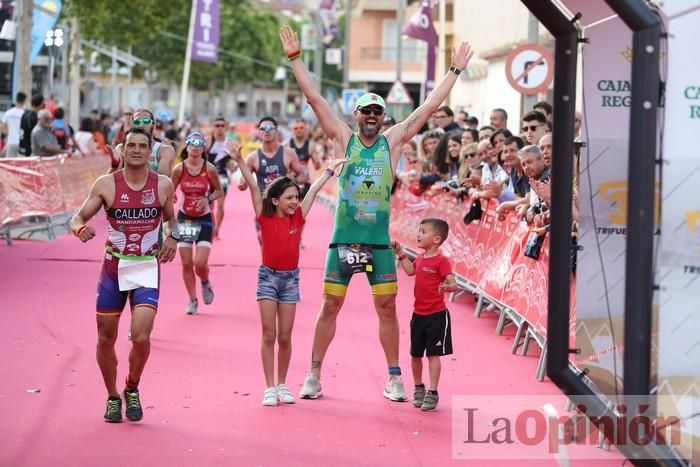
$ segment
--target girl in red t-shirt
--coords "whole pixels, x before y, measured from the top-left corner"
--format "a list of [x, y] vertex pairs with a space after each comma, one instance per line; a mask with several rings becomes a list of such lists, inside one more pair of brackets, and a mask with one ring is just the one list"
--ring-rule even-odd
[[[298, 266], [301, 236], [306, 217], [319, 190], [335, 173], [336, 168], [350, 159], [333, 159], [310, 188], [302, 202], [299, 198], [299, 188], [294, 181], [287, 177], [280, 177], [271, 182], [262, 195], [250, 170], [244, 162], [240, 152], [240, 144], [228, 140], [227, 148], [230, 155], [239, 165], [242, 175], [250, 188], [251, 198], [257, 221], [260, 225], [262, 242], [262, 264], [259, 268], [256, 294], [262, 325], [262, 343], [261, 348], [262, 364], [267, 387], [264, 392], [262, 404], [266, 406], [275, 406], [279, 403], [294, 403], [294, 397], [285, 383], [291, 356], [291, 335], [295, 316], [296, 304], [299, 300], [299, 270]], [[274, 382], [274, 347], [276, 341], [278, 345], [277, 386]]]

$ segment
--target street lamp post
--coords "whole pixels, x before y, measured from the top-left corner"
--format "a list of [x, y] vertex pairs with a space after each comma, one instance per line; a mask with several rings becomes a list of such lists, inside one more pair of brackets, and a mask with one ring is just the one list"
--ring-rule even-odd
[[[55, 85], [54, 80], [56, 55], [58, 54], [58, 50], [64, 45], [64, 31], [59, 28], [47, 31], [44, 43], [49, 53], [49, 89], [51, 94], [55, 94]], [[65, 68], [65, 63], [61, 65]]]

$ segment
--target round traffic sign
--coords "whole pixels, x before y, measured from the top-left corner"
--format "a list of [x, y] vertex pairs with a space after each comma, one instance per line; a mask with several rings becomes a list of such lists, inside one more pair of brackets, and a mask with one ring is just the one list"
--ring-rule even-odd
[[511, 51], [507, 58], [505, 70], [507, 79], [510, 85], [517, 91], [525, 95], [533, 95], [547, 90], [551, 83], [553, 78], [554, 62], [551, 53], [545, 48], [537, 44], [523, 44]]

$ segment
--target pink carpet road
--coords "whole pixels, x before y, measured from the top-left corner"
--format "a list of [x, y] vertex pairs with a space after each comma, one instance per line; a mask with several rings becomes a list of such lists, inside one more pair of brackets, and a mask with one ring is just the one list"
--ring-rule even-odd
[[[535, 381], [536, 351], [524, 358], [510, 354], [511, 336], [495, 335], [495, 315], [489, 313], [474, 319], [472, 296], [463, 296], [451, 305], [455, 354], [444, 359], [438, 411], [424, 413], [407, 403], [390, 402], [381, 396], [387, 371], [377, 332], [377, 322], [366, 278], [357, 275], [351, 284], [335, 337], [325, 360], [323, 376], [324, 397], [279, 407], [261, 407], [264, 383], [259, 354], [260, 324], [255, 300], [256, 270], [260, 260], [248, 194], [234, 190], [227, 199], [227, 213], [220, 240], [215, 242], [210, 261], [216, 299], [210, 307], [200, 304], [199, 316], [184, 315], [187, 297], [181, 277], [179, 261], [163, 266], [160, 308], [152, 338], [152, 351], [140, 386], [145, 415], [140, 423], [109, 424], [102, 421], [106, 395], [95, 359], [96, 328], [94, 316], [95, 289], [104, 239], [104, 220], [97, 219], [98, 238], [84, 245], [68, 234], [54, 242], [18, 241], [11, 247], [0, 243], [0, 317], [2, 365], [0, 384], [0, 466], [199, 466], [222, 465], [259, 466], [441, 466], [453, 464], [475, 466], [558, 465], [554, 458], [524, 460], [494, 459], [455, 460], [452, 453], [452, 397], [456, 395], [537, 395], [563, 412], [565, 399], [551, 382]], [[301, 263], [301, 293], [293, 336], [294, 351], [287, 383], [297, 395], [309, 364], [314, 320], [320, 306], [323, 266], [333, 218], [323, 206], [317, 204], [307, 220]], [[401, 273], [398, 305], [401, 328], [401, 363], [408, 393], [412, 388], [408, 350], [413, 281]], [[620, 466], [624, 460], [614, 449], [607, 453], [594, 447], [581, 447], [599, 460], [572, 460], [571, 466]], [[129, 311], [123, 316], [117, 345], [120, 387], [126, 373], [129, 344], [127, 337]], [[478, 458], [480, 444], [460, 448]]]

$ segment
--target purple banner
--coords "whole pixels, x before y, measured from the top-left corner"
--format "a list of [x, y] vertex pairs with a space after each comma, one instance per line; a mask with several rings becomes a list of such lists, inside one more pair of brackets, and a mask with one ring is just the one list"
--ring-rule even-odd
[[338, 28], [335, 8], [336, 0], [322, 0], [319, 9], [319, 14], [324, 28], [324, 32], [322, 41], [325, 47], [330, 47], [335, 39], [337, 38], [339, 33]]
[[219, 0], [192, 0], [196, 2], [196, 10], [194, 24], [194, 33], [192, 47], [192, 60], [214, 63], [216, 63], [218, 59], [219, 31]]
[[438, 43], [438, 36], [433, 24], [432, 17], [432, 10], [430, 0], [423, 0], [421, 9], [416, 12], [402, 30], [403, 35], [427, 42], [427, 65], [424, 97], [426, 98], [435, 87], [435, 63], [436, 55], [435, 50]]

